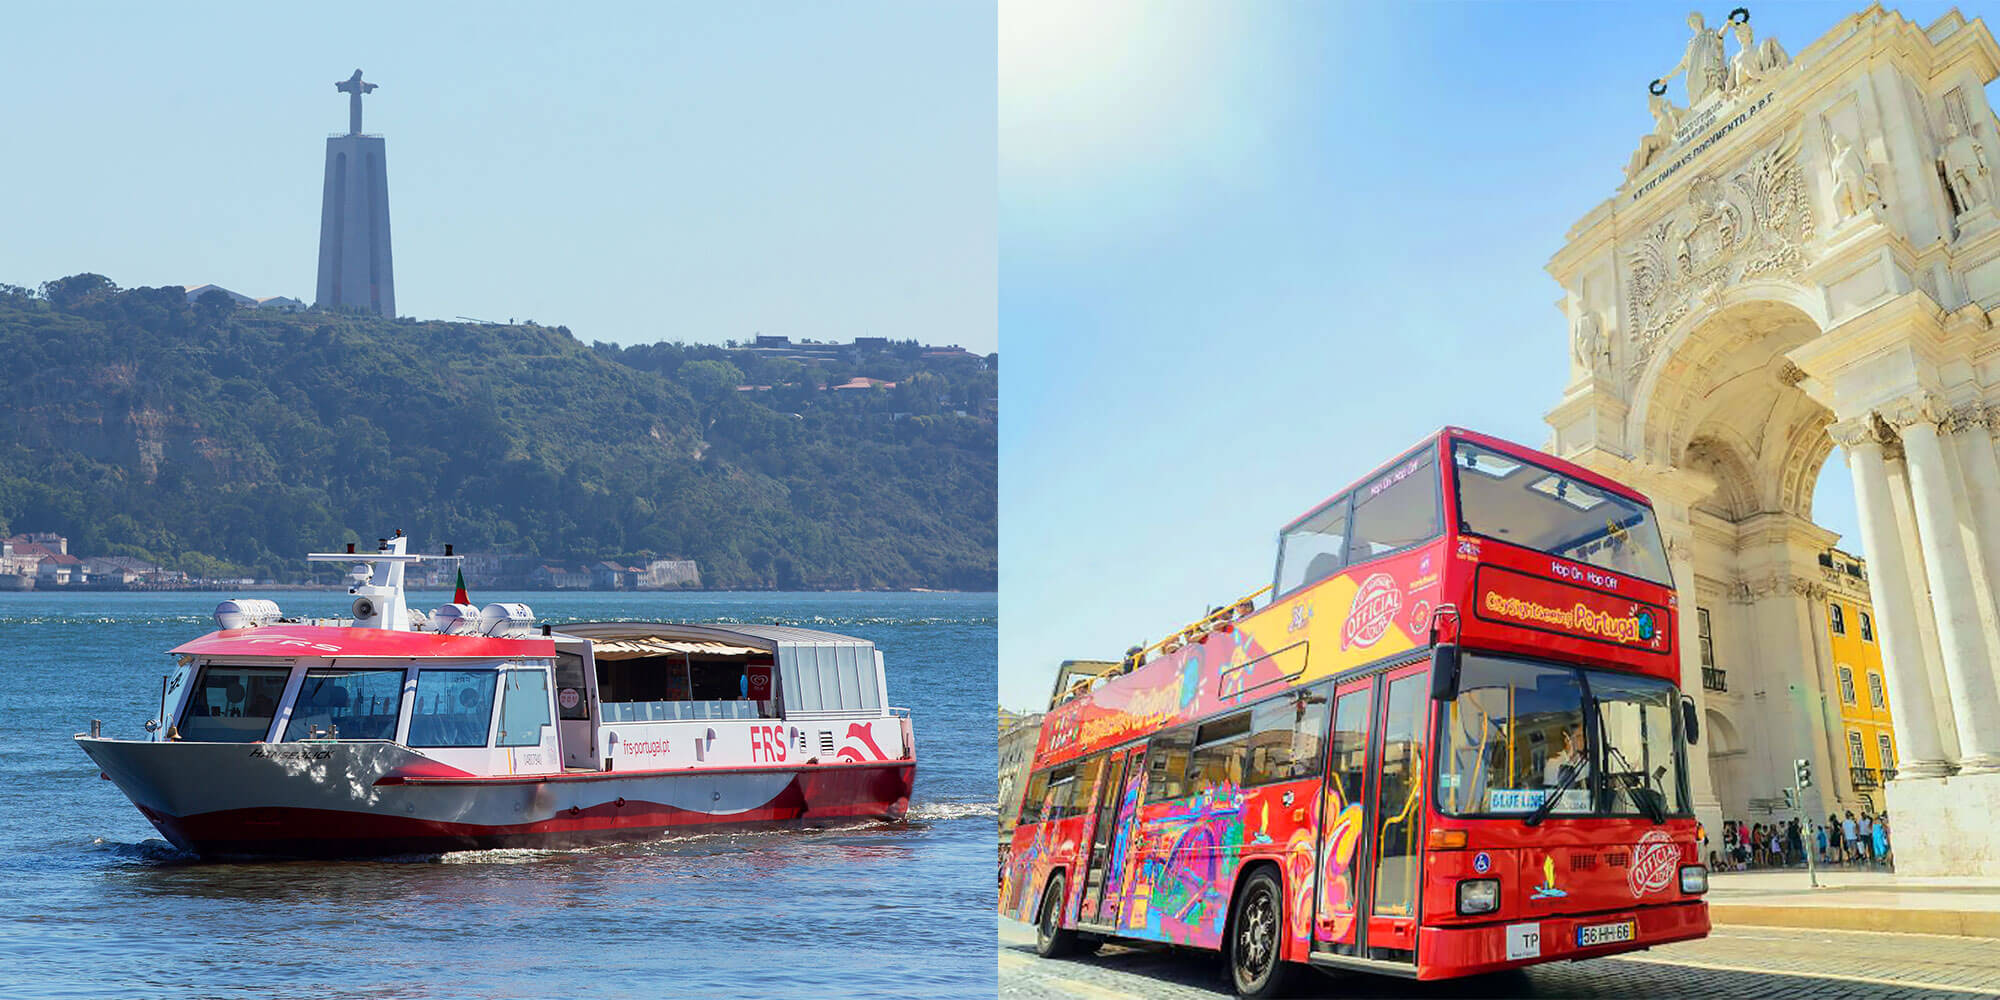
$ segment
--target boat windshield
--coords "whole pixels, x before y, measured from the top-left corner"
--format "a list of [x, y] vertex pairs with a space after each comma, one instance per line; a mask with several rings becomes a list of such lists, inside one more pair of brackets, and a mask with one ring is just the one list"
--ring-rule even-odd
[[302, 681], [283, 738], [287, 741], [330, 738], [341, 739], [394, 740], [400, 710], [405, 673], [400, 669], [357, 669], [309, 669]]
[[1467, 653], [1463, 658], [1458, 697], [1441, 714], [1445, 752], [1438, 757], [1438, 798], [1441, 810], [1450, 815], [1529, 815], [1564, 783], [1565, 769], [1574, 772], [1560, 798], [1546, 809], [1549, 815], [1647, 816], [1653, 818], [1686, 813], [1684, 743], [1675, 723], [1676, 691], [1667, 681], [1633, 675]]
[[282, 697], [290, 670], [280, 667], [256, 667], [207, 663], [201, 669], [188, 698], [179, 729], [180, 738], [187, 741], [250, 743], [264, 740]]
[[1462, 439], [1453, 444], [1453, 463], [1457, 480], [1460, 530], [1665, 585], [1671, 585], [1665, 549], [1653, 511], [1644, 504], [1532, 463]]

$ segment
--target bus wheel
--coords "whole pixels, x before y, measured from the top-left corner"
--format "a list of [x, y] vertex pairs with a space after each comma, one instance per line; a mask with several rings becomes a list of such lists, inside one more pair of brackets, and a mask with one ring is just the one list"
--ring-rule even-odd
[[1060, 958], [1072, 954], [1078, 945], [1076, 932], [1060, 927], [1060, 920], [1066, 888], [1062, 878], [1058, 876], [1050, 882], [1045, 892], [1037, 924], [1036, 953], [1043, 958]]
[[1281, 995], [1293, 969], [1280, 959], [1282, 916], [1282, 891], [1277, 879], [1268, 869], [1261, 869], [1252, 875], [1237, 901], [1227, 951], [1232, 985], [1238, 996], [1262, 998]]

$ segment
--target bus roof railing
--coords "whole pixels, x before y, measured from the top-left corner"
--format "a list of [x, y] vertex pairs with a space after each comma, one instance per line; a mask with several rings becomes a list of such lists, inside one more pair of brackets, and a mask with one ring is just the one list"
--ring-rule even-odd
[[1272, 586], [1266, 585], [1236, 600], [1217, 607], [1201, 618], [1148, 645], [1135, 646], [1128, 650], [1115, 669], [1097, 675], [1079, 678], [1058, 694], [1051, 707], [1068, 702], [1088, 693], [1107, 681], [1131, 672], [1146, 662], [1152, 653], [1170, 654], [1185, 646], [1199, 641], [1213, 631], [1232, 628], [1235, 622], [1249, 616], [1255, 609], [1256, 600], [1272, 591]]

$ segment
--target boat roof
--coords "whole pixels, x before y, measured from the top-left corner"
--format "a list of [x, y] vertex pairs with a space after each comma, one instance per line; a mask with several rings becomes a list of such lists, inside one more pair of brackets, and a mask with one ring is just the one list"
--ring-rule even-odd
[[174, 654], [286, 657], [313, 656], [399, 659], [414, 658], [467, 658], [552, 657], [556, 654], [553, 639], [542, 636], [511, 638], [459, 635], [360, 627], [290, 624], [215, 631], [174, 648]]
[[651, 637], [666, 639], [705, 640], [744, 646], [763, 651], [776, 651], [782, 646], [838, 647], [843, 646], [874, 646], [869, 640], [828, 632], [781, 625], [724, 623], [680, 623], [637, 621], [611, 621], [578, 623], [559, 626], [558, 633], [599, 641]]

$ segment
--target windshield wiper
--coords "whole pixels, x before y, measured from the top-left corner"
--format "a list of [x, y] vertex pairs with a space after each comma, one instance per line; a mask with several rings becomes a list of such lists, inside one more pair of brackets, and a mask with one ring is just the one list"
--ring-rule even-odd
[[1562, 775], [1556, 788], [1539, 803], [1535, 809], [1523, 817], [1524, 825], [1532, 827], [1538, 826], [1546, 819], [1561, 797], [1583, 772], [1584, 765], [1578, 764], [1562, 765]]
[[1659, 787], [1659, 797], [1655, 798], [1649, 785], [1656, 781], [1650, 773], [1634, 771], [1630, 763], [1616, 746], [1609, 740], [1607, 735], [1600, 732], [1600, 738], [1608, 753], [1617, 757], [1619, 765], [1623, 769], [1620, 773], [1627, 775], [1638, 773], [1647, 786], [1635, 783], [1628, 778], [1628, 794], [1655, 825], [1664, 824], [1666, 817], [1662, 802], [1665, 797], [1663, 786]]

